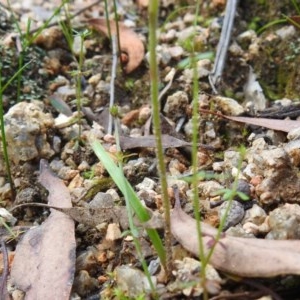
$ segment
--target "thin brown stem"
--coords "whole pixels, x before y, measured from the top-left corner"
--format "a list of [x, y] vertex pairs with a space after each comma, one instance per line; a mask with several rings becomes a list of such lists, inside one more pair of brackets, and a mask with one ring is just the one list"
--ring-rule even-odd
[[0, 299], [6, 299], [7, 291], [6, 284], [9, 270], [8, 269], [9, 264], [8, 263], [8, 254], [6, 246], [4, 241], [2, 239], [1, 241], [1, 246], [3, 257], [3, 270], [1, 279], [0, 284]]

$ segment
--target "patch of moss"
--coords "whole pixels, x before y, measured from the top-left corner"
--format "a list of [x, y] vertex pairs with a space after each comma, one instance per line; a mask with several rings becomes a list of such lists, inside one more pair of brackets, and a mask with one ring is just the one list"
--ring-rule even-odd
[[93, 180], [93, 184], [89, 189], [82, 199], [82, 200], [87, 201], [93, 198], [98, 192], [102, 192], [106, 191], [111, 188], [115, 185], [111, 177], [105, 177], [103, 178], [94, 178]]
[[[29, 62], [31, 63], [23, 70], [21, 78], [21, 91], [20, 100], [42, 99], [45, 95], [45, 83], [48, 76], [45, 74], [40, 74], [39, 70], [43, 68], [43, 59], [45, 56], [45, 52], [40, 48], [33, 46], [23, 53], [24, 57], [23, 65]], [[15, 48], [9, 48], [0, 43], [0, 54], [1, 58], [0, 67], [2, 78], [2, 86], [16, 73], [19, 68], [18, 60], [19, 54]], [[7, 88], [4, 92], [4, 96], [6, 95], [10, 100], [10, 105], [14, 104], [17, 99], [17, 78]]]

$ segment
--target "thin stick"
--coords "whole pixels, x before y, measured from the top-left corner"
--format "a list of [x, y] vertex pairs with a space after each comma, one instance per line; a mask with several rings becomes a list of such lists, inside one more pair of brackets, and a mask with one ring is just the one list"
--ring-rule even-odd
[[219, 42], [217, 47], [217, 51], [216, 56], [214, 67], [211, 74], [209, 76], [209, 81], [211, 85], [212, 89], [215, 94], [219, 94], [216, 87], [219, 83], [221, 79], [226, 59], [229, 44], [231, 37], [235, 14], [238, 0], [228, 0], [226, 5], [224, 21]]
[[8, 254], [6, 246], [4, 241], [2, 239], [1, 241], [1, 246], [3, 257], [3, 270], [0, 285], [0, 298], [2, 299], [6, 299], [7, 290], [6, 285], [8, 274], [8, 266], [9, 268], [8, 259]]
[[[112, 68], [110, 86], [110, 102], [109, 106], [110, 110], [113, 106], [114, 104], [114, 93], [115, 91], [114, 86], [116, 75], [117, 63], [118, 59], [117, 54], [117, 48], [116, 37], [117, 36], [113, 35], [111, 37], [113, 55]], [[108, 128], [108, 134], [110, 134], [111, 136], [113, 129], [113, 117], [111, 113], [109, 113]]]

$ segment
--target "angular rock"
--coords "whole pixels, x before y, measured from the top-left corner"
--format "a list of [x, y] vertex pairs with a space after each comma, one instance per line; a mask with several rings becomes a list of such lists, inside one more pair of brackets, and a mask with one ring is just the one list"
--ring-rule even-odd
[[17, 165], [21, 162], [29, 161], [38, 158], [50, 158], [54, 153], [47, 141], [47, 130], [53, 126], [54, 121], [51, 115], [43, 112], [44, 106], [42, 102], [38, 101], [32, 101], [31, 103], [23, 102], [18, 103], [11, 108], [4, 117], [6, 137], [9, 156], [13, 163]]

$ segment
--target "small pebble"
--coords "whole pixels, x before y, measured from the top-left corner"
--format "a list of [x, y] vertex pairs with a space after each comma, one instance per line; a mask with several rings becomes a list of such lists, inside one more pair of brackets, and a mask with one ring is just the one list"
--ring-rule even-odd
[[[116, 280], [117, 285], [119, 289], [125, 293], [128, 297], [135, 298], [139, 296], [144, 292], [150, 291], [151, 289], [148, 281], [144, 273], [141, 271], [135, 268], [125, 265], [121, 266], [118, 266], [115, 268]], [[156, 277], [151, 277], [154, 287], [156, 284]]]
[[116, 190], [114, 189], [109, 189], [105, 192], [110, 195], [111, 195], [112, 199], [113, 197], [114, 202], [116, 202], [120, 201], [120, 197]]
[[110, 223], [112, 224], [108, 224], [107, 230], [106, 234], [105, 239], [109, 241], [114, 241], [119, 239], [123, 236], [122, 235], [119, 225], [115, 223]]
[[[236, 225], [241, 222], [244, 216], [245, 212], [243, 204], [237, 201], [232, 201], [232, 204], [229, 211], [225, 221], [223, 230], [227, 230], [228, 228]], [[230, 202], [228, 201], [224, 201], [221, 205], [219, 209], [219, 219], [221, 220], [225, 217], [225, 213]]]
[[89, 204], [90, 208], [98, 209], [99, 208], [112, 207], [114, 206], [114, 202], [113, 198], [110, 194], [101, 192], [98, 192]]
[[218, 107], [224, 114], [229, 115], [235, 116], [244, 113], [244, 108], [235, 100], [231, 98], [228, 98], [220, 96], [216, 96], [214, 99], [214, 100]]
[[178, 91], [173, 94], [167, 97], [167, 99], [163, 110], [168, 118], [169, 118], [174, 121], [175, 121], [181, 117], [186, 115], [186, 110], [189, 103], [188, 94], [182, 91]]
[[265, 220], [267, 216], [266, 212], [259, 206], [256, 204], [254, 204], [250, 209], [246, 210], [244, 221], [245, 223], [248, 222], [258, 225], [261, 225]]
[[145, 177], [142, 182], [137, 185], [136, 184], [136, 189], [139, 190], [153, 190], [156, 186], [156, 182], [153, 180], [147, 177]]
[[300, 206], [297, 204], [286, 204], [272, 211], [269, 215], [269, 224], [271, 229], [266, 238], [275, 239], [300, 239]]
[[223, 186], [216, 181], [212, 180], [207, 181], [199, 182], [198, 187], [199, 192], [202, 196], [207, 197], [212, 197], [216, 196], [219, 191], [224, 189], [224, 186]]

